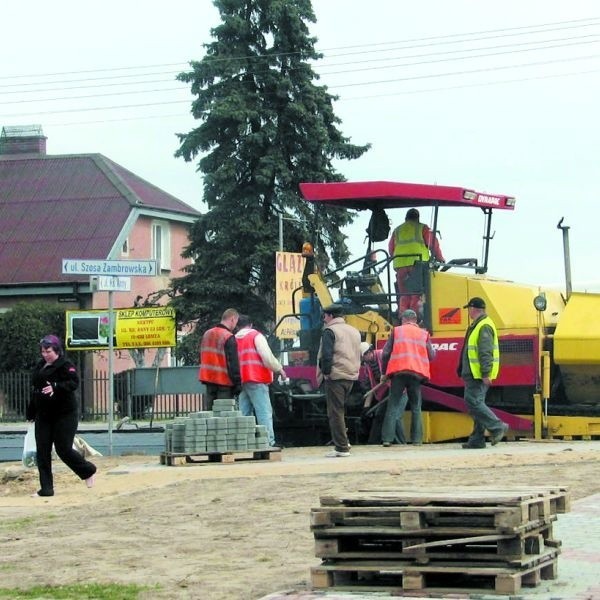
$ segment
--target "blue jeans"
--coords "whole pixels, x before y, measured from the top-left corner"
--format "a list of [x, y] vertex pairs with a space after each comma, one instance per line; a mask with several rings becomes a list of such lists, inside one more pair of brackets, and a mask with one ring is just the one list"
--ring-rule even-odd
[[421, 381], [419, 378], [409, 374], [396, 374], [392, 376], [390, 393], [387, 405], [386, 413], [382, 429], [382, 440], [385, 444], [393, 441], [397, 423], [402, 417], [408, 401], [409, 401], [411, 413], [411, 440], [412, 444], [422, 444], [423, 430], [421, 412]]
[[263, 383], [246, 383], [242, 385], [242, 390], [238, 398], [239, 407], [243, 416], [255, 416], [258, 425], [262, 425], [266, 427], [267, 431], [269, 446], [275, 446], [275, 439], [273, 425], [273, 416], [268, 385]]

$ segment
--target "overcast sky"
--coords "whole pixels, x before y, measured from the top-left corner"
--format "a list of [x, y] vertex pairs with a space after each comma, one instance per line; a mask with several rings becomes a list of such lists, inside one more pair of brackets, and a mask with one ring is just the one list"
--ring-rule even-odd
[[[600, 290], [598, 220], [600, 193], [600, 7], [592, 0], [506, 0], [502, 3], [467, 0], [406, 2], [399, 0], [312, 0], [317, 22], [310, 28], [325, 59], [314, 65], [322, 80], [340, 98], [335, 107], [342, 132], [356, 144], [371, 143], [373, 148], [359, 160], [337, 165], [349, 181], [382, 180], [462, 186], [485, 192], [516, 196], [516, 210], [495, 216], [489, 274], [523, 283], [564, 285], [563, 236], [557, 225], [562, 216], [569, 227], [571, 264], [575, 287]], [[106, 0], [97, 4], [66, 0], [21, 0], [3, 5], [0, 82], [1, 125], [42, 124], [49, 154], [99, 152], [202, 211], [202, 185], [194, 165], [172, 157], [178, 146], [175, 132], [187, 132], [196, 125], [189, 115], [191, 98], [188, 87], [173, 80], [175, 75], [203, 56], [203, 44], [210, 41], [210, 29], [220, 22], [211, 0], [129, 1]], [[446, 259], [481, 255], [483, 224], [478, 210], [457, 209], [440, 214], [441, 243]], [[366, 218], [347, 230], [348, 242], [355, 256], [362, 254]], [[389, 213], [394, 225], [403, 221], [403, 211]], [[430, 218], [428, 210], [422, 210], [422, 221]]]

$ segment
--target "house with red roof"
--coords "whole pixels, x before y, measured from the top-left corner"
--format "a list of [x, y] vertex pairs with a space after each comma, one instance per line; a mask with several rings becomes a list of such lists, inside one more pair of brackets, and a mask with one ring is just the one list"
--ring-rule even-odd
[[[198, 211], [101, 154], [50, 155], [46, 153], [46, 139], [40, 126], [4, 127], [0, 135], [0, 312], [20, 301], [44, 300], [58, 303], [70, 310], [108, 308], [108, 292], [95, 292], [88, 276], [62, 274], [62, 259], [139, 260], [157, 260], [157, 274], [153, 277], [131, 277], [131, 289], [126, 292], [113, 292], [114, 308], [132, 307], [153, 293], [168, 287], [171, 278], [182, 275], [187, 261], [181, 257], [182, 249], [188, 245], [188, 230], [199, 215]], [[119, 371], [134, 366], [131, 358], [122, 352], [122, 360], [114, 368]], [[95, 368], [102, 368], [106, 352], [96, 353]]]

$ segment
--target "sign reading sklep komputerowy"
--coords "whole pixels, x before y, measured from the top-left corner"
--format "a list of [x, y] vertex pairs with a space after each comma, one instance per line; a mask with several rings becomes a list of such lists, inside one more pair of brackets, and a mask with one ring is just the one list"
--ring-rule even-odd
[[172, 347], [176, 345], [176, 333], [175, 312], [173, 308], [167, 307], [150, 307], [146, 308], [117, 309], [115, 329], [118, 347], [126, 348]]
[[[170, 307], [148, 307], [146, 308], [116, 309], [113, 313], [115, 318], [113, 348], [120, 349], [170, 347], [176, 346], [176, 334], [175, 311]], [[108, 310], [88, 310], [84, 311], [66, 311], [66, 347], [70, 350], [97, 350], [109, 348], [110, 319]]]

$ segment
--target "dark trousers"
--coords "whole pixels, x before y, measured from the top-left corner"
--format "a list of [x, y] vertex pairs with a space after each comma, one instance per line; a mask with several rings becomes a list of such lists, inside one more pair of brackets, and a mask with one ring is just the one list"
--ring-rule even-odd
[[382, 436], [383, 442], [392, 442], [398, 420], [402, 418], [408, 401], [409, 403], [412, 417], [411, 422], [411, 442], [414, 444], [422, 444], [423, 431], [421, 411], [421, 379], [411, 374], [393, 374], [392, 380], [389, 400], [388, 398], [386, 413], [382, 429]]
[[[380, 444], [384, 441], [382, 437], [382, 429], [389, 400], [389, 395], [377, 404], [374, 409], [372, 414], [373, 416], [368, 438], [367, 444], [372, 445], [376, 445]], [[396, 420], [395, 434], [392, 442], [395, 444], [406, 444], [406, 441], [403, 426], [402, 415], [399, 416], [401, 417]]]
[[205, 388], [205, 392], [203, 396], [204, 400], [204, 410], [212, 410], [214, 401], [216, 399], [234, 399], [234, 388], [213, 383], [204, 383]]
[[44, 495], [53, 495], [52, 452], [53, 443], [58, 457], [82, 480], [89, 478], [96, 472], [96, 466], [87, 460], [77, 451], [73, 449], [73, 442], [77, 430], [78, 418], [76, 413], [70, 413], [65, 415], [61, 415], [48, 420], [37, 417], [35, 425], [35, 434], [37, 449], [37, 462], [40, 484], [40, 492]]
[[503, 423], [485, 403], [488, 386], [484, 383], [482, 379], [475, 379], [467, 375], [463, 375], [463, 379], [465, 383], [464, 398], [469, 414], [473, 419], [474, 423], [473, 431], [469, 437], [469, 443], [474, 445], [485, 444], [485, 429], [494, 434], [502, 428]]
[[327, 412], [332, 440], [336, 450], [342, 452], [348, 452], [350, 448], [347, 433], [345, 418], [345, 406], [354, 382], [350, 380], [333, 380], [329, 379], [324, 381], [324, 387], [326, 396]]

